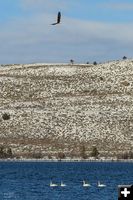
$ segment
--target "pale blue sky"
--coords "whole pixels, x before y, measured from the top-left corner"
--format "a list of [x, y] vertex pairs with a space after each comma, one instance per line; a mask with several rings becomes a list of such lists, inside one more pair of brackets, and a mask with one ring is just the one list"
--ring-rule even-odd
[[[0, 35], [0, 63], [21, 63], [44, 62], [69, 62], [70, 58], [78, 62], [84, 63], [88, 61], [92, 62], [95, 61], [99, 62], [117, 59], [121, 59], [124, 55], [130, 58], [133, 57], [133, 0], [0, 0], [0, 24], [1, 28]], [[62, 15], [62, 21], [60, 25], [54, 26], [49, 25], [54, 22], [58, 11], [61, 11]]]

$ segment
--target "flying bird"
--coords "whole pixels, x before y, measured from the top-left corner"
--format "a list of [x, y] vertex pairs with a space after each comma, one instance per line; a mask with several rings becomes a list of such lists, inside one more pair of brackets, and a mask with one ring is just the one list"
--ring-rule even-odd
[[56, 25], [60, 23], [61, 19], [61, 12], [58, 12], [57, 18], [57, 22], [50, 25]]

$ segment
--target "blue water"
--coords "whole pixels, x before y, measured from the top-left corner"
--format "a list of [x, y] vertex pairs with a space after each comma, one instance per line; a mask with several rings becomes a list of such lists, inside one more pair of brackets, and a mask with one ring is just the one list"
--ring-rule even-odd
[[[106, 162], [66, 162], [5, 162], [0, 162], [0, 200], [63, 200], [117, 200], [117, 193], [118, 195], [117, 185], [122, 184], [133, 184], [133, 163]], [[68, 185], [65, 187], [59, 187], [53, 188], [49, 187], [50, 179], [54, 182], [59, 184], [61, 180]], [[92, 187], [86, 188], [82, 188], [82, 179], [88, 180]], [[98, 180], [107, 185], [107, 187], [103, 188], [98, 188], [97, 185]]]

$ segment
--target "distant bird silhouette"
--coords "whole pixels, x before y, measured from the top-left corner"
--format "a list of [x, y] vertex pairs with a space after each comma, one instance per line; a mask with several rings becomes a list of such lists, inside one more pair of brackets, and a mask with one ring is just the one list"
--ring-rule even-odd
[[60, 23], [61, 19], [61, 12], [58, 12], [57, 18], [57, 22], [50, 25], [56, 25]]

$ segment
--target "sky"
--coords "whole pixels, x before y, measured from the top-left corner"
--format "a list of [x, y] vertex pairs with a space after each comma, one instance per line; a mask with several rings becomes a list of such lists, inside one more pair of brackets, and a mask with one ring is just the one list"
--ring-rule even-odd
[[[0, 64], [39, 63], [66, 63], [73, 59], [75, 63], [98, 62], [104, 62], [112, 60], [118, 60], [125, 56], [129, 58], [133, 58], [133, 0], [0, 0]], [[61, 24], [54, 26], [50, 24], [55, 23], [58, 11], [62, 12]]]

